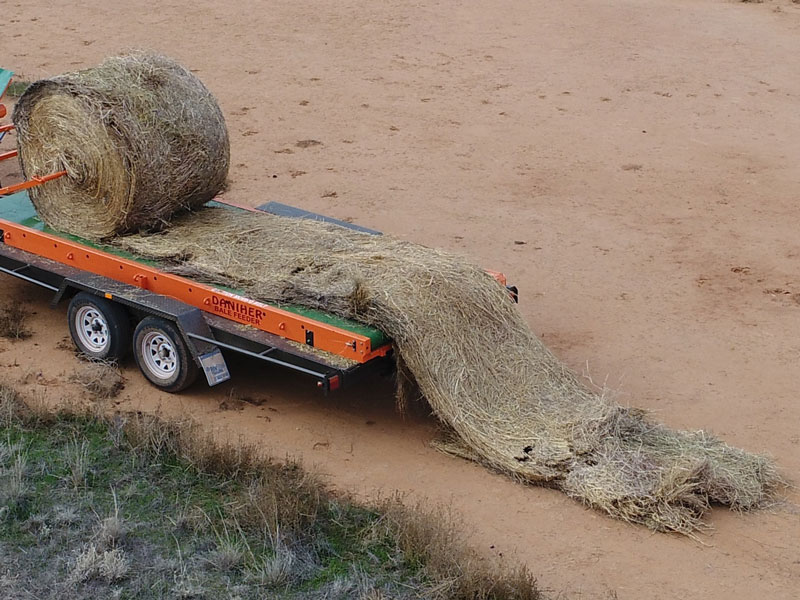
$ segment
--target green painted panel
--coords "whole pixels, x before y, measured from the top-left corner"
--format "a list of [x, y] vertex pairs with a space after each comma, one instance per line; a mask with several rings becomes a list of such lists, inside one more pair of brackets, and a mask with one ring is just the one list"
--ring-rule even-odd
[[15, 223], [40, 229], [42, 228], [27, 224], [33, 220], [38, 221], [37, 213], [31, 202], [27, 191], [23, 191], [5, 196], [0, 196], [0, 217]]
[[13, 72], [5, 69], [0, 68], [0, 96], [4, 93], [11, 80], [13, 76]]

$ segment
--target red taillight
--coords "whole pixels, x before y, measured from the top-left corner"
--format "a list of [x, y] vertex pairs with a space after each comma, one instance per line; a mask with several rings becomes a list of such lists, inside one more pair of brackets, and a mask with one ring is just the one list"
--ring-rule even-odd
[[333, 391], [339, 388], [340, 386], [340, 377], [337, 375], [334, 376], [329, 378], [329, 391]]

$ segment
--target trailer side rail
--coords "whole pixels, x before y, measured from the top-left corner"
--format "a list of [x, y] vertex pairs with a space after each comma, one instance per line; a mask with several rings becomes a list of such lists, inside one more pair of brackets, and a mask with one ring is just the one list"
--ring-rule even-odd
[[314, 378], [319, 388], [326, 393], [345, 387], [371, 373], [389, 368], [389, 357], [377, 357], [366, 363], [355, 363], [345, 368], [328, 363], [321, 357], [291, 347], [279, 336], [233, 323], [224, 318], [206, 314], [194, 307], [178, 300], [85, 271], [0, 243], [0, 271], [54, 292], [52, 302], [54, 306], [67, 296], [79, 291], [84, 291], [113, 301], [142, 316], [158, 316], [176, 323], [192, 347], [194, 360], [199, 362], [199, 357], [218, 348], [234, 352], [268, 363], [280, 366]]

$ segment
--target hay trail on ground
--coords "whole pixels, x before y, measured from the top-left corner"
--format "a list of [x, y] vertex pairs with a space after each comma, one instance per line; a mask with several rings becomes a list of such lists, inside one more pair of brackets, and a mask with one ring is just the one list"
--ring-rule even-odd
[[170, 271], [237, 287], [258, 300], [303, 305], [328, 311], [383, 329], [393, 339], [404, 366], [404, 381], [414, 383], [452, 434], [443, 448], [526, 481], [556, 486], [576, 498], [611, 515], [659, 530], [689, 533], [700, 525], [702, 515], [713, 501], [741, 510], [761, 505], [780, 482], [769, 459], [733, 448], [706, 433], [675, 431], [650, 421], [642, 412], [621, 406], [587, 388], [531, 331], [503, 287], [481, 269], [454, 255], [384, 236], [373, 236], [322, 223], [211, 207], [176, 219], [168, 231], [118, 238], [120, 247], [159, 261]]

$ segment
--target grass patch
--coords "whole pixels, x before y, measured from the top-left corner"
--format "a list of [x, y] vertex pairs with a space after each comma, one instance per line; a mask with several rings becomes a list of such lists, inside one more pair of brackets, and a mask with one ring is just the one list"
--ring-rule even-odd
[[31, 334], [29, 330], [26, 326], [26, 322], [28, 317], [28, 313], [19, 302], [9, 301], [0, 306], [0, 337], [16, 340], [29, 338]]
[[269, 460], [247, 445], [218, 443], [190, 423], [170, 423], [142, 414], [95, 416], [67, 410], [55, 413], [23, 401], [15, 391], [0, 384], [0, 554], [0, 597], [75, 598], [310, 598], [447, 598], [470, 599], [539, 598], [534, 580], [525, 568], [508, 569], [479, 557], [465, 546], [457, 521], [445, 510], [405, 504], [396, 496], [366, 507], [335, 493], [295, 462]]

